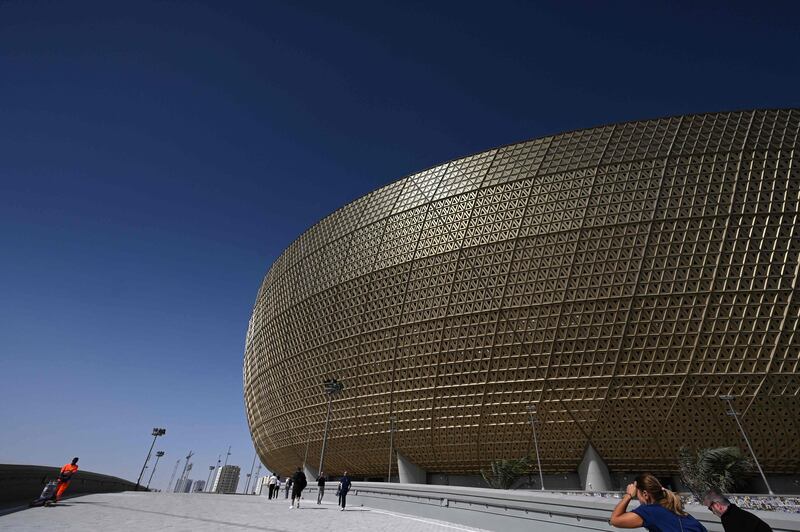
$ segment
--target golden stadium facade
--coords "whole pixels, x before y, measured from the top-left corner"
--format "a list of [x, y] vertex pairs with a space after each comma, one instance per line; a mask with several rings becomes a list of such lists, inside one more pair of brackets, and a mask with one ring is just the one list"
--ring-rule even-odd
[[334, 399], [324, 469], [334, 475], [346, 470], [358, 477], [386, 477], [392, 419], [396, 418], [393, 448], [428, 473], [474, 475], [493, 460], [524, 456], [533, 448], [527, 406], [537, 405], [539, 445], [544, 473], [577, 471], [590, 443], [612, 471], [675, 472], [678, 448], [744, 444], [719, 395], [731, 394], [763, 468], [769, 473], [797, 473], [800, 468], [800, 362], [798, 258], [800, 251], [800, 110], [792, 109], [689, 115], [585, 129], [514, 144], [448, 162], [394, 182], [349, 203], [302, 234], [271, 266], [259, 291], [248, 330], [244, 360], [244, 394], [249, 424], [259, 456], [269, 468], [284, 475], [305, 462], [317, 468], [328, 405], [322, 382], [334, 376], [346, 386]]

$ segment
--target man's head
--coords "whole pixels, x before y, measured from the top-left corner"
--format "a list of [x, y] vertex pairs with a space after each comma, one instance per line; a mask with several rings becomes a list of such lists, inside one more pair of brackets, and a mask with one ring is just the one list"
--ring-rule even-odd
[[298, 466], [296, 470], [297, 472], [301, 472], [301, 467]]
[[713, 513], [718, 517], [723, 515], [728, 509], [730, 505], [730, 501], [716, 489], [711, 489], [704, 497], [703, 504]]
[[79, 458], [78, 457], [74, 457], [71, 462], [72, 465], [76, 465], [79, 460]]

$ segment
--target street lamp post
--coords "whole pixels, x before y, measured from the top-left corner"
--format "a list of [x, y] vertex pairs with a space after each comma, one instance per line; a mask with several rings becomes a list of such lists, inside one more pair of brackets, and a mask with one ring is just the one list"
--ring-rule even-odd
[[389, 457], [389, 461], [387, 479], [387, 483], [391, 483], [391, 475], [393, 460], [393, 437], [395, 430], [395, 423], [397, 419], [396, 416], [389, 416], [390, 424], [390, 438]]
[[138, 491], [140, 484], [141, 479], [144, 473], [145, 468], [149, 460], [157, 437], [165, 435], [166, 430], [163, 428], [153, 428], [152, 434], [154, 438], [146, 458], [136, 484], [135, 491]]
[[324, 381], [325, 392], [328, 396], [328, 404], [327, 413], [322, 446], [320, 457], [319, 469], [317, 474], [321, 475], [323, 472], [324, 458], [326, 447], [328, 429], [331, 410], [332, 399], [334, 395], [342, 391], [344, 387], [343, 383], [340, 382], [335, 379], [329, 379]]
[[767, 488], [770, 495], [774, 495], [774, 494], [760, 465], [755, 454], [744, 428], [740, 422], [737, 413], [734, 408], [732, 401], [736, 398], [732, 395], [722, 395], [718, 397], [727, 404], [727, 409], [726, 414], [734, 418], [750, 452], [762, 478]]
[[146, 489], [150, 490], [149, 489], [149, 487], [156, 469], [160, 458], [164, 456], [166, 452], [162, 451], [157, 451], [156, 454], [156, 461], [155, 463], [147, 484]]
[[254, 457], [250, 472], [247, 475], [247, 482], [243, 494], [247, 495], [253, 471], [255, 467], [255, 463], [257, 455], [257, 453]]
[[539, 452], [537, 435], [535, 426], [537, 421], [536, 414], [537, 412], [536, 405], [528, 405], [527, 409], [529, 413], [535, 450], [537, 459], [537, 464], [539, 472], [541, 490], [544, 490], [543, 477]]

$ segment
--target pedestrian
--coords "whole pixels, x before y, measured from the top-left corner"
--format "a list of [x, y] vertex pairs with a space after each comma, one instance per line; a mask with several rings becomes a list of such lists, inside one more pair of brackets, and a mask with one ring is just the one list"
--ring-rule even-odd
[[324, 472], [321, 472], [317, 480], [318, 489], [317, 500], [317, 505], [321, 504], [323, 497], [325, 489], [326, 478]]
[[293, 481], [291, 477], [288, 477], [285, 483], [285, 499], [289, 499], [290, 488], [292, 487]]
[[[663, 488], [659, 481], [650, 473], [640, 475], [633, 483], [628, 485], [622, 499], [613, 510], [609, 523], [617, 528], [635, 528], [644, 527], [650, 532], [707, 532], [706, 528], [692, 516], [683, 511], [682, 504], [679, 496], [671, 491]], [[641, 504], [632, 511], [628, 512], [627, 507], [632, 499], [636, 497]]]
[[276, 482], [274, 491], [273, 496], [274, 499], [277, 499], [279, 495], [280, 490], [282, 481], [281, 480], [280, 475], [276, 475]]
[[277, 481], [277, 477], [273, 474], [272, 473], [268, 479], [268, 498], [270, 501], [273, 497], [274, 492], [276, 483]]
[[765, 522], [755, 515], [738, 507], [738, 506], [730, 502], [721, 492], [712, 489], [704, 497], [704, 505], [713, 513], [720, 518], [722, 524], [725, 532], [772, 532], [772, 528]]
[[58, 479], [58, 487], [55, 496], [56, 502], [60, 501], [64, 493], [68, 487], [72, 478], [77, 472], [79, 468], [77, 464], [79, 457], [74, 457], [70, 463], [63, 466], [60, 471]]
[[300, 500], [302, 496], [302, 490], [306, 487], [307, 481], [306, 477], [301, 468], [299, 466], [292, 477], [292, 502], [289, 509], [296, 508], [300, 508]]
[[339, 481], [339, 489], [340, 511], [344, 511], [346, 506], [346, 497], [349, 490], [351, 486], [351, 481], [346, 470], [343, 475]]

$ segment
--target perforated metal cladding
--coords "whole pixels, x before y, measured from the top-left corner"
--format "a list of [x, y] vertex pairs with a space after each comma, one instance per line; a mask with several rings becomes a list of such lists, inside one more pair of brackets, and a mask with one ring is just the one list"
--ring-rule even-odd
[[761, 110], [677, 117], [582, 130], [487, 151], [406, 177], [345, 206], [306, 232], [273, 264], [259, 292], [247, 336], [244, 366], [245, 401], [252, 434], [262, 461], [283, 475], [307, 459], [312, 466], [318, 462], [327, 405], [321, 381], [332, 376], [346, 383], [344, 392], [335, 398], [325, 465], [330, 473], [381, 476], [387, 471], [390, 416], [396, 416], [395, 448], [430, 472], [474, 473], [494, 459], [519, 457], [529, 452], [531, 441], [526, 405], [538, 404], [543, 468], [550, 472], [576, 470], [589, 440], [613, 470], [672, 471], [679, 446], [740, 445], [739, 436], [717, 395], [733, 394], [762, 465], [771, 472], [797, 472], [800, 467], [800, 358], [798, 277], [800, 184], [797, 156], [800, 113], [796, 110]]

